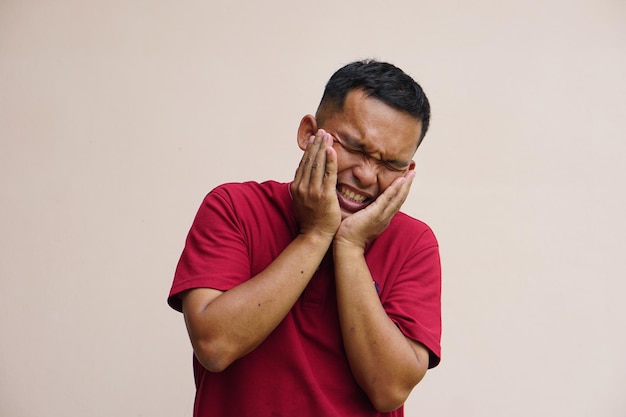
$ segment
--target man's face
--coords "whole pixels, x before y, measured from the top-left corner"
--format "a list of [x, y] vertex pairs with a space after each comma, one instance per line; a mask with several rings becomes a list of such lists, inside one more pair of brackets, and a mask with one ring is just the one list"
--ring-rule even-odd
[[423, 124], [406, 113], [399, 111], [376, 99], [367, 97], [362, 90], [353, 90], [347, 95], [343, 110], [339, 113], [334, 113], [324, 117], [323, 125], [318, 126], [334, 137], [334, 146], [338, 157], [337, 193], [343, 218], [369, 205], [397, 178], [405, 175], [415, 165], [412, 158], [416, 151]]

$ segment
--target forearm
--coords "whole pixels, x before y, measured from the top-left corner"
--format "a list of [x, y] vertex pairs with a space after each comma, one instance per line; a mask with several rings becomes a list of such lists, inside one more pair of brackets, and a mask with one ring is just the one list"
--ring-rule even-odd
[[375, 407], [381, 411], [389, 411], [397, 408], [403, 404], [412, 389], [424, 375], [428, 365], [427, 358], [418, 355], [412, 345], [387, 315], [382, 306], [364, 257], [362, 249], [348, 244], [335, 243], [334, 248], [336, 283], [340, 325], [347, 355], [353, 373], [358, 383], [367, 394]]
[[221, 371], [234, 361], [256, 348], [281, 322], [295, 303], [315, 272], [330, 244], [330, 237], [312, 234], [298, 236], [267, 268], [257, 275], [237, 286], [206, 302], [191, 299], [193, 293], [182, 299], [185, 317], [196, 356], [205, 367], [213, 371]]

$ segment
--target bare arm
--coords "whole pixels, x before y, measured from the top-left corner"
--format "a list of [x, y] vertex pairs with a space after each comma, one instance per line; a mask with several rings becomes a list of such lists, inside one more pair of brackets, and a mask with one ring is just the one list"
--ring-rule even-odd
[[183, 297], [183, 313], [195, 354], [204, 367], [211, 371], [218, 372], [224, 369], [234, 361], [256, 348], [283, 319], [296, 301], [314, 273], [331, 241], [323, 236], [299, 235], [281, 254], [278, 258], [262, 272], [249, 280], [226, 292], [201, 288], [189, 291]]
[[335, 271], [340, 324], [345, 347], [352, 371], [358, 383], [367, 394], [375, 407], [380, 411], [391, 411], [402, 405], [415, 385], [422, 379], [428, 368], [428, 351], [424, 346], [405, 337], [384, 311], [379, 299], [364, 256], [365, 245], [383, 231], [406, 197], [414, 174], [409, 174], [407, 178], [398, 180], [391, 186], [369, 207], [345, 219], [338, 232], [334, 244]]
[[291, 187], [296, 213], [301, 225], [300, 233], [268, 267], [257, 275], [226, 292], [209, 289], [195, 289], [183, 294], [182, 301], [185, 320], [196, 357], [209, 370], [218, 372], [226, 368], [234, 361], [256, 348], [278, 325], [293, 306], [315, 272], [331, 243], [341, 219], [335, 191], [336, 177], [336, 154], [331, 146], [333, 141], [322, 132], [307, 147]]

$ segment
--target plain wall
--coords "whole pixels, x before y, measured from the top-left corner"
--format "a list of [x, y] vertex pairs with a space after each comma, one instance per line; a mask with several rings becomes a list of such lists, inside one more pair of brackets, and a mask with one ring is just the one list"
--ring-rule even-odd
[[0, 415], [9, 417], [190, 416], [194, 393], [190, 347], [181, 315], [168, 308], [165, 301], [188, 228], [205, 193], [222, 182], [272, 179], [290, 181], [300, 156], [294, 133], [302, 116], [315, 111], [325, 83], [333, 71], [352, 60], [373, 57], [399, 65], [422, 84], [432, 103], [432, 127], [416, 156], [418, 177], [404, 211], [429, 223], [439, 237], [443, 266], [443, 360], [414, 391], [406, 406], [406, 416], [581, 416], [623, 417], [626, 413], [625, 213], [626, 97], [626, 4], [622, 0], [448, 1], [318, 1], [271, 0], [262, 2], [172, 1], [22, 1], [0, 0]]

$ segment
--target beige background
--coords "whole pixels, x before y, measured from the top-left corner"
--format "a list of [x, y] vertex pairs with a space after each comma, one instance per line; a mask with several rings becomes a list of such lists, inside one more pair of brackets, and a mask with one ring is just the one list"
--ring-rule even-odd
[[325, 82], [336, 68], [357, 58], [376, 57], [400, 65], [423, 85], [433, 106], [432, 128], [417, 156], [418, 179], [403, 210], [430, 223], [440, 239], [444, 271], [443, 362], [416, 389], [407, 404], [407, 416], [585, 416], [622, 417], [626, 415], [625, 196], [626, 3], [622, 0], [479, 1], [318, 1], [271, 0], [262, 2], [83, 0], [32, 1], [0, 0], [0, 413], [2, 417], [190, 416], [193, 399], [191, 352], [181, 316], [167, 308], [165, 300], [188, 227], [204, 194], [220, 182], [292, 178], [299, 155], [294, 133], [302, 115], [315, 110]]

